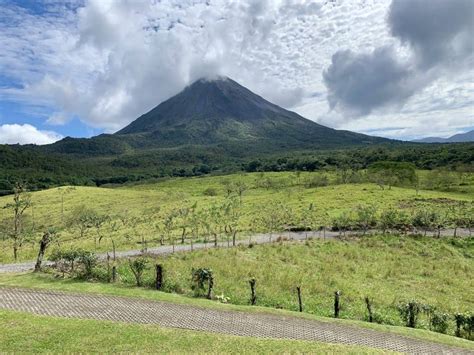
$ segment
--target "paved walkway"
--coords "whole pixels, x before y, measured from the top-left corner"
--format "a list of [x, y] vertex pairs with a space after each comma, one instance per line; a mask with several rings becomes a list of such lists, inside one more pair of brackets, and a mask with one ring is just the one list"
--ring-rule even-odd
[[0, 309], [6, 309], [29, 312], [35, 314], [73, 318], [93, 319], [146, 324], [155, 324], [161, 326], [243, 336], [269, 338], [294, 339], [363, 346], [406, 353], [427, 354], [474, 354], [474, 352], [459, 348], [413, 339], [399, 335], [330, 322], [313, 321], [300, 318], [266, 314], [219, 310], [132, 298], [87, 294], [78, 294], [54, 291], [0, 287]]
[[[236, 241], [236, 245], [263, 244], [274, 242], [281, 238], [288, 240], [302, 241], [308, 239], [332, 239], [340, 236], [340, 232], [325, 231], [327, 232], [318, 231], [316, 232], [295, 232], [275, 233], [270, 238], [270, 234], [259, 234], [243, 237]], [[210, 241], [207, 243], [197, 243], [192, 245], [188, 244], [176, 244], [174, 248], [170, 245], [148, 248], [147, 253], [155, 255], [166, 255], [175, 252], [183, 252], [214, 247], [214, 243]], [[34, 268], [35, 262], [29, 262], [6, 264], [0, 264], [0, 273], [8, 273], [29, 271]], [[120, 251], [116, 252], [116, 257], [121, 258], [141, 255], [144, 252], [141, 250], [131, 250], [127, 251]], [[467, 229], [458, 229], [457, 234], [460, 237], [469, 236], [471, 232]], [[231, 241], [218, 242], [217, 246], [220, 248], [232, 247]], [[453, 236], [454, 231], [451, 229], [441, 230], [441, 236]], [[107, 253], [98, 254], [99, 258], [105, 260]], [[347, 232], [347, 235], [352, 234], [362, 235], [362, 232]], [[52, 262], [44, 261], [42, 265], [51, 265]], [[377, 231], [369, 231], [366, 233], [374, 233]]]

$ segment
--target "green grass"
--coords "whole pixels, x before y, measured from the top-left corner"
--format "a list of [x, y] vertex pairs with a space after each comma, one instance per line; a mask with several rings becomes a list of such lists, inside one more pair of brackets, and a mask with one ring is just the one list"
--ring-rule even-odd
[[335, 322], [342, 324], [368, 328], [375, 330], [389, 332], [423, 340], [441, 343], [447, 345], [462, 347], [474, 350], [474, 342], [469, 341], [462, 339], [421, 329], [414, 329], [403, 327], [382, 325], [378, 324], [351, 320], [326, 318], [306, 313], [300, 313], [279, 309], [274, 309], [256, 306], [242, 306], [229, 304], [225, 304], [200, 298], [189, 298], [181, 295], [155, 291], [150, 289], [133, 287], [128, 285], [120, 284], [107, 284], [87, 282], [71, 279], [66, 279], [56, 278], [49, 274], [43, 274], [23, 273], [21, 274], [0, 274], [0, 287], [21, 287], [84, 293], [88, 293], [141, 298], [160, 301], [198, 306], [205, 308], [238, 311], [264, 313], [274, 314], [289, 317], [298, 317], [325, 322]]
[[[244, 182], [248, 188], [243, 197], [242, 214], [239, 224], [239, 236], [255, 232], [256, 226], [252, 221], [257, 213], [263, 211], [272, 201], [282, 201], [293, 210], [296, 218], [312, 203], [322, 224], [329, 223], [330, 219], [344, 211], [350, 211], [359, 205], [373, 204], [381, 210], [390, 207], [403, 208], [409, 211], [416, 207], [432, 207], [441, 208], [457, 201], [474, 201], [474, 192], [466, 185], [464, 192], [421, 191], [417, 194], [413, 188], [396, 188], [382, 190], [374, 184], [348, 184], [311, 188], [307, 188], [308, 181], [322, 173], [304, 173], [298, 174], [284, 172], [280, 173], [255, 173], [189, 178], [174, 178], [150, 184], [112, 188], [78, 187], [68, 190], [53, 189], [32, 193], [33, 208], [26, 210], [24, 226], [29, 230], [34, 226], [34, 231], [20, 250], [20, 260], [32, 260], [37, 254], [37, 242], [45, 229], [52, 226], [60, 229], [61, 248], [78, 247], [101, 252], [112, 250], [110, 237], [114, 237], [118, 250], [137, 249], [141, 248], [141, 238], [147, 239], [149, 247], [157, 245], [161, 233], [154, 227], [165, 213], [174, 208], [197, 204], [198, 209], [206, 208], [215, 203], [221, 203], [225, 198], [225, 183]], [[103, 226], [100, 232], [107, 237], [97, 244], [98, 236], [94, 228], [87, 231], [84, 239], [78, 239], [79, 233], [77, 229], [65, 227], [67, 221], [77, 207], [84, 205], [102, 214], [106, 214], [112, 217], [111, 222]], [[4, 238], [12, 230], [12, 211], [1, 208], [13, 200], [11, 196], [0, 197], [0, 238]], [[0, 240], [0, 263], [13, 262], [11, 240]], [[204, 192], [210, 188], [215, 189], [218, 196], [206, 196]], [[61, 191], [68, 191], [64, 196], [64, 212], [62, 215]], [[326, 173], [331, 183], [337, 178], [334, 174]], [[177, 237], [180, 232], [177, 227], [174, 233]]]
[[152, 325], [141, 325], [92, 320], [67, 319], [1, 310], [0, 315], [0, 327], [8, 331], [0, 331], [0, 353], [36, 353], [45, 352], [62, 353], [66, 351], [74, 353], [107, 352], [180, 353], [292, 353], [361, 353], [368, 354], [384, 352], [362, 347], [327, 344], [316, 342], [288, 340], [275, 340], [223, 335], [187, 330], [164, 328]]
[[[297, 310], [296, 286], [301, 285], [306, 312], [322, 316], [333, 316], [333, 292], [339, 289], [342, 293], [342, 317], [352, 319], [363, 319], [367, 316], [364, 297], [369, 295], [378, 318], [384, 323], [402, 325], [396, 307], [399, 302], [414, 299], [434, 306], [448, 313], [473, 311], [474, 307], [474, 286], [471, 281], [474, 270], [474, 239], [435, 239], [427, 237], [401, 237], [389, 236], [369, 236], [344, 240], [315, 240], [304, 243], [283, 243], [226, 249], [199, 250], [192, 253], [180, 253], [155, 259], [164, 265], [165, 275], [165, 290], [184, 294], [191, 297], [195, 294], [191, 287], [191, 269], [196, 268], [211, 268], [215, 277], [215, 294], [229, 297], [232, 304], [246, 305], [249, 301], [249, 289], [248, 280], [253, 276], [257, 281], [258, 304], [267, 307]], [[127, 262], [122, 261], [118, 268], [123, 283], [134, 284], [134, 279]], [[153, 271], [151, 268], [144, 276], [144, 283], [153, 286]]]

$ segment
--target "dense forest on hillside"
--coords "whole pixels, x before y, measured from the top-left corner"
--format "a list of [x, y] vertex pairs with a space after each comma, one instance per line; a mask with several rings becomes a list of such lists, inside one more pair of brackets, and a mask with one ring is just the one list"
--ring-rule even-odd
[[221, 174], [240, 171], [252, 172], [263, 171], [310, 171], [344, 169], [364, 169], [374, 162], [383, 161], [409, 162], [421, 169], [443, 168], [453, 170], [470, 171], [474, 170], [474, 143], [461, 143], [459, 144], [387, 144], [335, 150], [316, 150], [294, 151], [286, 153], [268, 154], [257, 153], [236, 155], [219, 146], [183, 146], [178, 148], [128, 151], [118, 155], [106, 151], [91, 155], [52, 153], [41, 147], [12, 145], [0, 145], [0, 194], [7, 194], [11, 192], [15, 182], [24, 181], [32, 191], [60, 185], [74, 185], [99, 186], [107, 184], [118, 184], [174, 176], [196, 176], [208, 174]]

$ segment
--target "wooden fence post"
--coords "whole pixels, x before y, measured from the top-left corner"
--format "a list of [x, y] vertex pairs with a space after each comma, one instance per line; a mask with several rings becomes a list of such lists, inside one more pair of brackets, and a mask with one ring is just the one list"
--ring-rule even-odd
[[212, 299], [212, 292], [214, 284], [214, 279], [212, 274], [210, 274], [209, 277], [209, 286], [207, 295], [207, 299]]
[[117, 273], [116, 269], [116, 265], [113, 265], [112, 268], [112, 282], [115, 283], [116, 281], [116, 277]]
[[162, 288], [163, 278], [163, 266], [160, 264], [156, 264], [156, 275], [155, 286], [156, 290], [160, 290]]
[[303, 307], [301, 295], [301, 287], [299, 286], [298, 285], [297, 290], [299, 306], [299, 312], [303, 312]]
[[369, 322], [373, 323], [373, 318], [372, 305], [371, 305], [369, 297], [365, 297], [365, 302], [366, 304], [369, 317]]
[[334, 317], [337, 318], [339, 317], [340, 307], [340, 291], [336, 291], [335, 293], [334, 304]]
[[250, 285], [251, 289], [251, 305], [255, 305], [256, 303], [256, 292], [255, 290], [256, 282], [255, 278], [251, 278], [253, 279], [249, 280]]

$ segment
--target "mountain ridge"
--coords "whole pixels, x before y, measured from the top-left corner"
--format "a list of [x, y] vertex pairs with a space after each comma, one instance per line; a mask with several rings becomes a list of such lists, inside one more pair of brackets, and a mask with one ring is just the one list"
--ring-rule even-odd
[[426, 143], [457, 143], [474, 142], [474, 130], [470, 130], [470, 131], [462, 133], [456, 134], [452, 136], [446, 138], [436, 137], [428, 137], [420, 139], [414, 140], [411, 142]]

